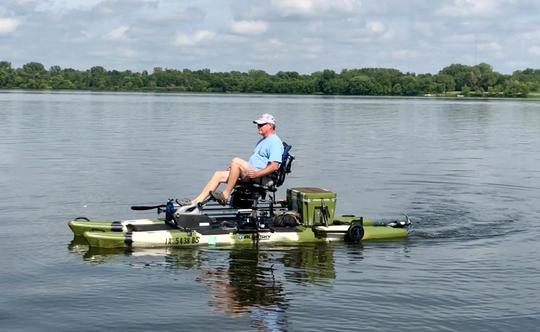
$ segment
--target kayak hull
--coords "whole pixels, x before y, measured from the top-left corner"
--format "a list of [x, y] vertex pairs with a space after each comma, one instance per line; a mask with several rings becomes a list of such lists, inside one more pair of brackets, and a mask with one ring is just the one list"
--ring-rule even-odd
[[[86, 232], [94, 231], [101, 232], [109, 231], [116, 232], [128, 232], [128, 225], [165, 225], [165, 221], [163, 218], [155, 219], [138, 219], [117, 221], [95, 220], [90, 220], [86, 218], [77, 218], [68, 222], [68, 225], [73, 232], [75, 236], [82, 236]], [[343, 215], [335, 218], [333, 223], [342, 224], [348, 224], [361, 218], [360, 216], [352, 215]], [[374, 221], [373, 219], [363, 217], [363, 225], [365, 226], [386, 225], [383, 223]]]
[[[282, 227], [271, 229], [216, 229], [204, 228], [196, 230], [183, 230], [170, 227], [164, 223], [160, 226], [152, 225], [128, 226], [129, 231], [91, 230], [86, 231], [82, 234], [90, 246], [102, 248], [139, 248], [170, 247], [177, 248], [199, 246], [234, 245], [259, 244], [294, 244], [324, 242], [362, 241], [405, 238], [408, 234], [408, 230], [404, 228], [385, 225], [376, 225], [372, 222], [367, 223], [371, 225], [362, 225], [357, 223], [307, 227], [302, 226], [292, 227]], [[354, 225], [361, 236], [351, 238], [351, 229]]]

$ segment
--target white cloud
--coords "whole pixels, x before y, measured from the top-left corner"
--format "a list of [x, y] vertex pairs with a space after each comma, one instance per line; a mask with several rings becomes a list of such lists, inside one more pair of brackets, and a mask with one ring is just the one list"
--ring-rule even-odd
[[225, 33], [222, 35], [220, 35], [220, 41], [231, 44], [240, 44], [248, 42], [250, 42], [249, 38], [243, 35]]
[[255, 43], [255, 47], [254, 47], [256, 51], [254, 56], [259, 59], [272, 59], [276, 60], [281, 59], [287, 54], [287, 49], [281, 41], [277, 39], [272, 38], [268, 40], [262, 39]]
[[310, 45], [305, 47], [305, 52], [309, 54], [318, 54], [322, 52], [322, 50], [323, 50], [321, 45]]
[[272, 7], [282, 16], [306, 16], [311, 17], [332, 15], [333, 14], [350, 14], [359, 8], [360, 4], [359, 0], [272, 0], [271, 3]]
[[139, 55], [138, 52], [135, 51], [131, 49], [120, 49], [120, 53], [123, 57], [128, 58], [135, 58]]
[[534, 46], [530, 48], [529, 47], [528, 53], [536, 56], [540, 56], [540, 47], [538, 46]]
[[395, 33], [393, 30], [389, 30], [387, 31], [382, 35], [380, 39], [381, 39], [386, 41], [394, 38], [396, 34]]
[[523, 33], [522, 36], [524, 38], [528, 40], [540, 40], [540, 29], [535, 30], [529, 31]]
[[127, 33], [129, 29], [129, 27], [125, 25], [119, 27], [114, 29], [106, 34], [103, 38], [106, 40], [115, 41], [124, 41], [128, 40], [128, 37]]
[[16, 20], [11, 18], [0, 18], [0, 35], [8, 34], [14, 32], [17, 28], [19, 24], [20, 23]]
[[205, 30], [200, 30], [190, 35], [186, 34], [178, 34], [175, 40], [175, 44], [179, 46], [192, 46], [211, 40], [215, 37], [215, 33], [211, 31]]
[[272, 0], [272, 5], [277, 9], [281, 11], [284, 15], [307, 14], [311, 13], [314, 9], [313, 10], [314, 4], [314, 0]]
[[437, 31], [437, 25], [430, 21], [417, 21], [412, 24], [412, 30], [416, 36], [423, 36], [431, 38], [432, 37], [437, 36], [438, 32]]
[[400, 50], [396, 50], [391, 52], [391, 57], [395, 59], [401, 60], [408, 59], [412, 59], [417, 57], [418, 56], [418, 52], [411, 50], [404, 49]]
[[478, 44], [478, 50], [482, 51], [493, 52], [497, 52], [502, 50], [504, 48], [498, 43], [494, 42], [490, 42], [488, 43], [484, 43]]
[[513, 1], [511, 0], [453, 0], [453, 3], [449, 5], [446, 5], [436, 11], [437, 14], [445, 16], [456, 17], [487, 17], [495, 15], [501, 12], [501, 9], [504, 2]]
[[383, 23], [379, 21], [369, 21], [368, 23], [367, 21], [366, 27], [370, 32], [375, 33], [382, 33], [384, 30], [385, 32], [385, 27]]
[[271, 46], [276, 47], [281, 47], [285, 45], [281, 40], [274, 38], [273, 38], [268, 41]]
[[315, 59], [319, 57], [319, 55], [323, 52], [323, 48], [319, 41], [309, 38], [305, 38], [301, 40], [301, 44], [299, 46], [301, 51], [299, 52], [306, 58], [311, 59]]
[[230, 25], [231, 30], [236, 34], [245, 35], [258, 35], [263, 33], [268, 30], [268, 23], [264, 21], [258, 20], [251, 21], [245, 20], [240, 21], [233, 21]]

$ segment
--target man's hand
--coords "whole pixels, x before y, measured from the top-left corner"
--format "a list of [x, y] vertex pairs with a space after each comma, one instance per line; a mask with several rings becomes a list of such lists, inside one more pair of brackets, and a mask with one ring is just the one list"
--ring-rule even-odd
[[260, 170], [250, 169], [246, 172], [246, 176], [251, 179], [256, 178], [263, 177], [273, 172], [279, 168], [279, 163], [275, 162], [269, 162], [267, 166], [263, 169]]
[[247, 172], [247, 177], [251, 178], [251, 179], [259, 177], [258, 176], [258, 172], [257, 170], [249, 169]]

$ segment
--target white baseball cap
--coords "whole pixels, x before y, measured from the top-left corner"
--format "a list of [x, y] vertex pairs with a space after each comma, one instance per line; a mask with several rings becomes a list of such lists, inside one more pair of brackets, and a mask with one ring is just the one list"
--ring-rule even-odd
[[262, 124], [270, 123], [271, 124], [275, 125], [275, 119], [272, 114], [267, 113], [263, 113], [265, 114], [260, 115], [257, 119], [253, 121], [253, 123]]

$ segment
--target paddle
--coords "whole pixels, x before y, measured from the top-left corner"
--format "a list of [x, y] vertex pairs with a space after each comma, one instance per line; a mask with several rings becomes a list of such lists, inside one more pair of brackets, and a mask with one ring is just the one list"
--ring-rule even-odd
[[133, 210], [140, 211], [145, 210], [149, 210], [159, 208], [163, 208], [167, 206], [165, 205], [161, 204], [163, 205], [149, 206], [131, 206], [132, 211]]

